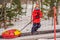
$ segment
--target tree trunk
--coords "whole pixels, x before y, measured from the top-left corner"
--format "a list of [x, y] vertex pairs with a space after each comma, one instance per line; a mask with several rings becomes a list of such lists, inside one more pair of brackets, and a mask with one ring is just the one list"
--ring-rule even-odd
[[34, 4], [34, 0], [32, 0], [32, 12], [33, 10]]
[[32, 15], [34, 4], [34, 0], [32, 0], [32, 5], [31, 16], [31, 21], [32, 19]]
[[[53, 21], [54, 16], [52, 15], [54, 15], [53, 8], [55, 5], [57, 7], [57, 10], [56, 11], [58, 11], [58, 6], [58, 2], [54, 2], [57, 0], [52, 1], [54, 0], [51, 0], [51, 5], [50, 6], [51, 10], [52, 14], [51, 12], [52, 18], [52, 23]], [[58, 24], [58, 20], [57, 16], [58, 12], [57, 12], [56, 15], [56, 24]], [[55, 3], [56, 3], [57, 4], [55, 4]], [[53, 26], [53, 23], [52, 24]]]
[[43, 7], [42, 0], [41, 1], [41, 11], [44, 11], [42, 9]]
[[14, 0], [10, 0], [11, 6], [13, 1]]
[[9, 24], [11, 24], [11, 16], [9, 19]]
[[26, 0], [25, 4], [26, 3], [25, 14], [27, 11], [27, 4], [28, 0]]
[[39, 7], [40, 9], [40, 0], [38, 0]]
[[56, 6], [57, 10], [55, 11], [57, 11], [56, 16], [56, 23], [58, 26], [58, 5], [59, 1], [57, 0]]
[[53, 24], [54, 13], [53, 11], [54, 3], [55, 1], [51, 0], [50, 8], [51, 10], [50, 9], [50, 14], [52, 18], [52, 26]]
[[4, 26], [2, 26], [6, 29], [7, 28], [6, 23], [6, 1], [8, 0], [4, 0], [3, 9], [3, 16], [4, 16], [3, 20]]

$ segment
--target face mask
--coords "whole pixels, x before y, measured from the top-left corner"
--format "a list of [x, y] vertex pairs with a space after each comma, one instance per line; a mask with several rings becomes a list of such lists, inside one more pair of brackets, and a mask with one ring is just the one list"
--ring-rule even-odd
[[34, 8], [37, 10], [39, 10], [39, 8]]

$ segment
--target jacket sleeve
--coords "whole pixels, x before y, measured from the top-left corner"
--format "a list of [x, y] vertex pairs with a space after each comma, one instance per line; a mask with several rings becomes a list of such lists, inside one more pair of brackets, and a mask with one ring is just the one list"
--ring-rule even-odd
[[32, 21], [33, 20], [33, 16], [34, 12], [33, 10], [31, 17]]
[[43, 16], [43, 13], [40, 11], [40, 18], [44, 17]]
[[33, 10], [32, 15], [32, 19], [35, 18], [36, 14], [37, 15], [35, 10], [34, 12]]

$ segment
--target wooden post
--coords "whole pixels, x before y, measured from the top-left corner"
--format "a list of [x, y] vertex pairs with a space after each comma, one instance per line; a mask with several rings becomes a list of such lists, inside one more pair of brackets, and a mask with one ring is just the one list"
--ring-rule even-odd
[[56, 7], [55, 6], [53, 7], [54, 13], [54, 40], [56, 40]]

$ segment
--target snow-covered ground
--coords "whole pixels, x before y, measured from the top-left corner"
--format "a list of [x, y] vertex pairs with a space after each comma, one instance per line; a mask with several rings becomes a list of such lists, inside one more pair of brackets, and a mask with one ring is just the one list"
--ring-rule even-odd
[[[28, 4], [28, 7], [27, 7], [28, 9], [27, 9], [27, 13], [26, 16], [23, 15], [22, 18], [20, 17], [21, 20], [17, 20], [17, 22], [15, 22], [13, 20], [14, 26], [10, 27], [10, 28], [4, 29], [2, 28], [0, 29], [0, 36], [4, 30], [5, 31], [5, 30], [9, 30], [10, 29], [17, 29], [20, 30], [27, 24], [31, 21], [31, 9], [32, 9], [32, 5], [31, 4], [30, 5]], [[54, 26], [52, 25], [52, 19], [48, 20], [41, 19], [41, 28], [38, 29], [38, 31], [54, 30]], [[24, 30], [21, 31], [23, 33], [25, 33], [25, 32], [30, 32], [32, 27], [32, 23], [27, 26]], [[56, 25], [56, 29], [60, 29], [60, 25]], [[38, 39], [38, 40], [54, 40], [54, 39]], [[59, 22], [59, 24], [60, 24], [60, 21], [59, 20], [60, 20], [60, 16], [58, 16], [58, 19], [59, 19], [58, 22]], [[12, 40], [17, 40], [17, 38], [16, 39], [12, 39]], [[60, 38], [57, 38], [57, 40], [59, 40]], [[0, 40], [5, 40], [5, 39], [0, 39]], [[25, 5], [22, 5], [24, 7]], [[22, 21], [21, 21], [22, 20]], [[8, 39], [7, 39], [8, 40]], [[18, 39], [19, 40], [19, 39]]]
[[[40, 40], [55, 40], [53, 39], [37, 39]], [[57, 40], [60, 40], [60, 38], [57, 38]]]

